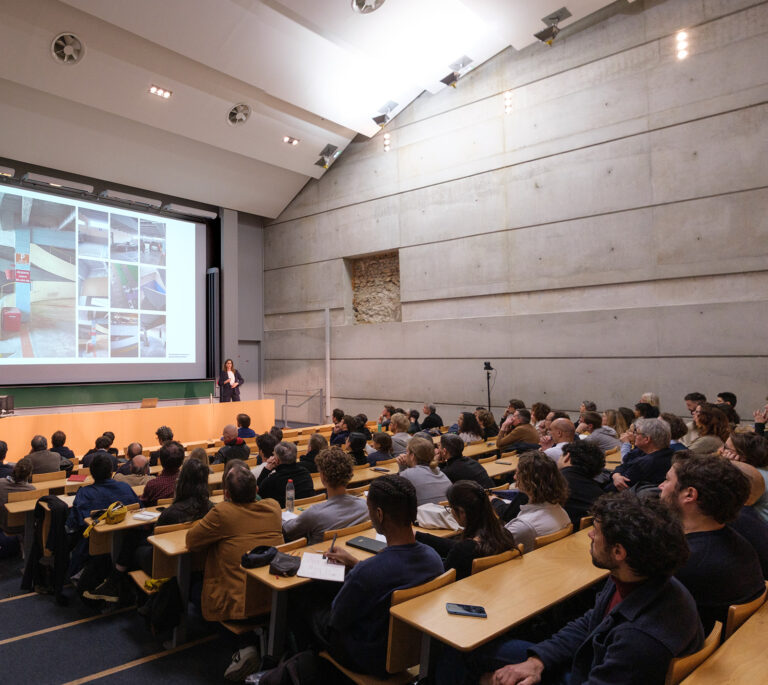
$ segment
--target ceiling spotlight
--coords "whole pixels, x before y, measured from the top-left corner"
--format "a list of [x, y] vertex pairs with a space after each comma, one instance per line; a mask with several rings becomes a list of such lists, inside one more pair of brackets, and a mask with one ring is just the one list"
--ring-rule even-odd
[[564, 6], [558, 10], [545, 17], [542, 18], [542, 22], [546, 24], [547, 28], [539, 32], [534, 34], [534, 37], [548, 45], [551, 46], [556, 37], [560, 31], [558, 24], [562, 21], [572, 16], [571, 12]]
[[385, 133], [383, 137], [383, 148], [385, 152], [386, 152], [390, 151], [391, 147], [390, 142], [391, 144], [391, 134], [389, 133]]
[[295, 146], [300, 142], [299, 139], [289, 136], [284, 136], [283, 138], [283, 142], [290, 145]]
[[505, 114], [510, 114], [512, 111], [512, 90], [504, 92], [504, 106]]
[[382, 127], [391, 120], [391, 113], [398, 107], [398, 103], [393, 101], [388, 101], [378, 109], [378, 115], [371, 118], [376, 124]]
[[439, 81], [447, 86], [456, 87], [456, 83], [459, 77], [459, 73], [454, 71], [448, 75]]
[[340, 154], [340, 152], [336, 146], [328, 144], [321, 150], [319, 159], [315, 163], [315, 165], [327, 169], [330, 165]]
[[159, 87], [155, 85], [151, 85], [149, 89], [150, 93], [165, 99], [169, 99], [172, 94], [172, 92], [166, 89]]
[[389, 122], [391, 118], [388, 113], [383, 113], [379, 115], [372, 118], [374, 122], [378, 125], [383, 127], [387, 123]]
[[686, 31], [679, 31], [676, 35], [677, 45], [676, 43], [677, 56], [678, 60], [684, 59], [689, 55], [688, 49], [689, 45], [688, 40], [688, 35]]
[[385, 0], [351, 0], [351, 6], [353, 11], [360, 14], [368, 14], [377, 10], [384, 4]]
[[688, 34], [687, 36], [687, 32], [683, 31], [679, 31], [681, 32], [678, 32], [676, 37], [678, 41], [683, 41], [687, 40]]

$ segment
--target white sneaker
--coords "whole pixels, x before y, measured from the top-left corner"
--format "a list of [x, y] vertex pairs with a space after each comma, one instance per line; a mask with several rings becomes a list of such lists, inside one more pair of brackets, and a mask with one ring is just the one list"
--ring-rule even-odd
[[243, 681], [245, 677], [257, 670], [260, 664], [261, 658], [257, 646], [247, 646], [234, 653], [231, 663], [225, 672], [224, 677], [229, 680], [239, 682]]

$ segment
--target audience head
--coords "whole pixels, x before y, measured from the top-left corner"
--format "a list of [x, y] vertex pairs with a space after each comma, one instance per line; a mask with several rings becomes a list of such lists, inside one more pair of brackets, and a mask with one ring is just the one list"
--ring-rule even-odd
[[239, 413], [236, 418], [236, 422], [238, 427], [249, 428], [251, 423], [251, 419], [250, 416], [244, 413]]
[[768, 465], [768, 443], [764, 437], [753, 433], [733, 433], [725, 442], [723, 449], [723, 456], [738, 461], [746, 463], [756, 468], [765, 469]]
[[256, 437], [256, 444], [263, 459], [265, 460], [272, 456], [275, 448], [278, 442], [274, 436], [269, 433], [264, 433]]
[[407, 444], [406, 453], [407, 458], [411, 461], [411, 466], [424, 465], [429, 466], [435, 472], [437, 465], [435, 457], [434, 443], [430, 440], [417, 437], [413, 437]]
[[466, 480], [459, 480], [451, 485], [447, 492], [447, 499], [457, 521], [463, 528], [462, 539], [474, 539], [477, 543], [479, 555], [484, 556], [500, 553], [514, 546], [514, 538], [503, 526], [495, 512], [485, 491], [476, 481]]
[[1, 440], [0, 441], [0, 462], [1, 464], [4, 460], [7, 454], [8, 447], [6, 442]]
[[556, 444], [563, 442], [572, 442], [575, 436], [575, 427], [572, 421], [567, 418], [557, 418], [551, 422], [548, 431], [554, 442]]
[[517, 488], [527, 495], [531, 504], [548, 503], [564, 505], [568, 498], [568, 486], [555, 461], [540, 451], [527, 451], [520, 456], [516, 476]]
[[328, 443], [326, 438], [322, 434], [318, 433], [315, 433], [310, 436], [308, 443], [308, 451], [318, 453], [328, 447]]
[[274, 436], [279, 444], [283, 439], [283, 430], [275, 425], [270, 428], [270, 434]]
[[233, 469], [239, 469], [250, 470], [246, 462], [240, 459], [230, 459], [225, 463], [224, 468], [222, 472], [222, 483], [225, 483], [228, 473]]
[[583, 400], [580, 406], [580, 413], [588, 411], [596, 411], [597, 407], [595, 402], [588, 400]]
[[684, 400], [687, 408], [692, 415], [698, 405], [707, 401], [706, 397], [704, 394], [697, 392], [692, 392], [685, 395]]
[[[255, 501], [257, 490], [256, 478], [250, 470], [246, 467], [244, 468], [238, 465], [233, 465], [226, 473], [224, 477], [224, 485], [225, 495], [228, 500], [234, 503], [240, 503], [245, 504]], [[240, 461], [244, 465], [241, 460], [229, 460], [232, 461]]]
[[568, 419], [570, 422], [570, 418], [566, 412], [560, 411], [550, 411], [545, 419], [543, 423], [543, 427], [546, 433], [549, 429], [549, 428], [554, 420], [559, 419]]
[[411, 422], [418, 422], [420, 415], [419, 411], [415, 409], [411, 409], [408, 413], [408, 416]]
[[201, 447], [197, 447], [192, 450], [188, 459], [197, 461], [204, 465], [207, 470], [210, 466], [210, 461], [209, 456], [205, 448]]
[[635, 405], [635, 409], [634, 413], [637, 418], [656, 418], [659, 416], [659, 412], [658, 408], [648, 403], [644, 402], [640, 402]]
[[143, 450], [143, 446], [137, 442], [133, 442], [128, 445], [125, 449], [125, 455], [127, 459], [131, 460], [138, 455], [142, 454]]
[[602, 424], [614, 429], [619, 436], [627, 430], [628, 426], [623, 415], [616, 410], [612, 409], [606, 409], [602, 415]]
[[700, 514], [715, 521], [719, 524], [725, 524], [734, 520], [750, 493], [749, 479], [727, 459], [715, 456], [703, 456], [688, 453], [676, 455], [664, 481], [660, 486], [662, 501], [684, 518], [694, 508]]
[[365, 413], [360, 413], [354, 416], [358, 430], [364, 430], [368, 421], [368, 417]]
[[109, 439], [109, 446], [110, 446], [114, 443], [115, 437], [115, 436], [114, 432], [110, 431], [106, 431], [101, 434]]
[[594, 527], [590, 535], [592, 539], [592, 556], [595, 566], [614, 571], [625, 565], [640, 578], [668, 578], [688, 559], [689, 551], [679, 518], [661, 503], [654, 499], [641, 499], [630, 491], [601, 496], [593, 505]]
[[46, 450], [48, 445], [47, 440], [44, 436], [40, 435], [35, 435], [31, 441], [31, 446], [32, 452], [36, 452]]
[[281, 464], [292, 464], [296, 463], [297, 457], [297, 448], [295, 444], [291, 442], [279, 442], [274, 449], [274, 454]]
[[734, 408], [736, 407], [737, 401], [737, 397], [734, 393], [725, 391], [727, 392], [721, 392], [717, 394], [717, 403], [727, 404]]
[[95, 441], [95, 448], [98, 450], [107, 450], [112, 444], [112, 443], [109, 437], [104, 435], [100, 435]]
[[671, 432], [669, 424], [658, 418], [646, 418], [642, 419], [637, 419], [635, 423], [635, 447], [640, 449], [647, 454], [663, 449], [668, 448], [671, 440]]
[[404, 414], [399, 412], [396, 412], [390, 416], [390, 428], [393, 433], [397, 433], [406, 432], [410, 424], [409, 420]]
[[649, 404], [659, 409], [660, 403], [659, 396], [652, 392], [646, 392], [641, 395], [640, 402]]
[[382, 413], [385, 419], [391, 419], [392, 415], [396, 413], [396, 408], [392, 404], [384, 405], [384, 409]]
[[158, 443], [162, 445], [165, 442], [173, 439], [174, 435], [170, 427], [166, 426], [160, 426], [156, 431], [156, 436], [158, 440]]
[[357, 427], [357, 421], [354, 416], [345, 414], [342, 419], [341, 426], [342, 431], [346, 431], [351, 432], [356, 431]]
[[605, 467], [605, 455], [603, 451], [596, 442], [584, 440], [575, 440], [564, 446], [562, 455], [557, 465], [561, 468], [572, 466], [580, 470], [583, 474], [593, 478], [599, 475]]
[[455, 457], [461, 457], [463, 454], [464, 442], [458, 435], [447, 433], [441, 435], [440, 440], [440, 447], [445, 450], [447, 459]]
[[323, 449], [318, 455], [315, 460], [319, 472], [324, 483], [329, 487], [337, 488], [344, 487], [349, 483], [352, 477], [354, 463], [351, 457], [339, 448], [334, 446], [334, 447]]
[[674, 414], [668, 413], [662, 413], [660, 418], [670, 426], [671, 440], [678, 441], [687, 434], [688, 429], [684, 421]]
[[718, 409], [723, 412], [729, 424], [734, 427], [740, 423], [740, 417], [733, 407], [733, 406], [727, 403], [720, 403], [714, 406]]
[[436, 407], [434, 404], [430, 403], [425, 403], [423, 406], [423, 413], [426, 415], [436, 414]]
[[108, 454], [95, 453], [89, 469], [95, 483], [99, 483], [108, 480], [112, 474], [112, 461]]
[[186, 461], [182, 467], [175, 485], [175, 501], [182, 501], [190, 499], [208, 503], [209, 497], [208, 483], [209, 471], [208, 466], [204, 464], [199, 460], [195, 458], [191, 458]]
[[522, 409], [517, 409], [513, 415], [513, 422], [515, 426], [525, 425], [531, 422], [531, 412], [525, 408], [520, 408]]
[[483, 407], [482, 409], [477, 412], [476, 416], [481, 427], [485, 430], [491, 429], [496, 426], [496, 422], [493, 413]]
[[508, 403], [508, 412], [511, 413], [515, 410], [522, 409], [526, 407], [525, 403], [519, 399], [510, 399]]
[[148, 459], [141, 454], [134, 457], [131, 461], [130, 468], [130, 473], [136, 475], [145, 475], [149, 473], [149, 468]]
[[632, 425], [636, 418], [633, 410], [627, 407], [620, 407], [616, 410], [623, 418], [627, 428]]
[[28, 457], [24, 457], [15, 464], [12, 473], [12, 479], [17, 483], [27, 483], [31, 477], [34, 467], [32, 460]]
[[332, 422], [335, 424], [339, 423], [343, 419], [344, 415], [344, 411], [339, 408], [335, 408], [332, 412]]
[[348, 437], [347, 441], [349, 448], [353, 453], [360, 454], [360, 453], [365, 454], [365, 447], [367, 443], [366, 437], [363, 433], [355, 432], [351, 432]]
[[531, 412], [534, 422], [544, 421], [552, 409], [546, 403], [540, 402], [535, 402], [531, 408]]
[[602, 427], [602, 416], [598, 412], [594, 411], [585, 411], [581, 416], [582, 422], [587, 425], [591, 425], [593, 430]]
[[392, 440], [390, 434], [383, 432], [377, 432], [372, 437], [373, 446], [378, 451], [390, 454], [392, 453]]
[[478, 436], [483, 436], [483, 431], [475, 415], [470, 412], [462, 412], [458, 418], [458, 428], [460, 433], [466, 433]]
[[410, 481], [398, 475], [389, 474], [376, 479], [371, 484], [368, 491], [367, 502], [371, 519], [377, 532], [384, 533], [394, 530], [410, 529], [417, 516], [417, 500], [415, 488]]
[[225, 443], [231, 442], [237, 438], [237, 427], [231, 424], [226, 424], [222, 430], [222, 438]]
[[700, 435], [713, 435], [725, 442], [730, 434], [730, 425], [725, 414], [718, 408], [714, 405], [707, 403], [700, 403], [693, 412], [693, 420]]
[[177, 441], [170, 440], [163, 444], [159, 451], [159, 459], [163, 470], [171, 472], [176, 472], [181, 466], [184, 460], [185, 453], [185, 449], [183, 445]]
[[51, 443], [54, 448], [63, 447], [66, 441], [66, 435], [63, 431], [59, 430], [54, 432], [51, 438]]

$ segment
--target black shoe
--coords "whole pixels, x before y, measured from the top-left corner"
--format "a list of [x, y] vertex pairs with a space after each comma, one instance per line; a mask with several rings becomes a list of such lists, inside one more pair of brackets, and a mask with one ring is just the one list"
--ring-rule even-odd
[[83, 592], [83, 597], [93, 600], [101, 600], [112, 603], [117, 603], [120, 599], [120, 581], [118, 577], [110, 575], [107, 579], [94, 589]]

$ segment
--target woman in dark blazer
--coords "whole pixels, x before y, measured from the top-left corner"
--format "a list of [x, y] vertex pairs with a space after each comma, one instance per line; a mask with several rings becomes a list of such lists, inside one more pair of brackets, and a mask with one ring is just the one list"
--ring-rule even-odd
[[240, 401], [240, 386], [245, 382], [240, 373], [235, 369], [231, 359], [227, 359], [219, 376], [218, 383], [221, 389], [220, 396], [220, 402]]

